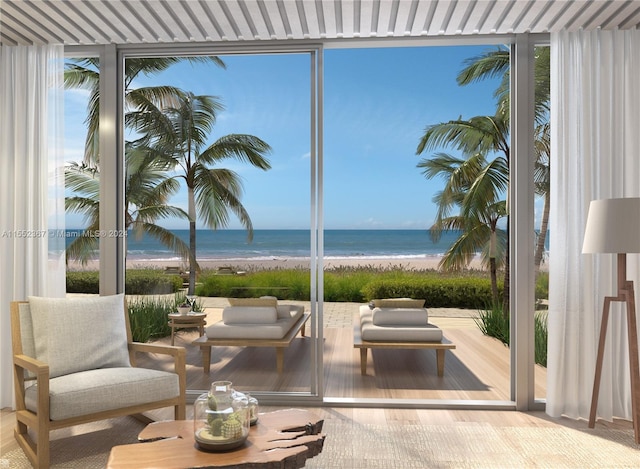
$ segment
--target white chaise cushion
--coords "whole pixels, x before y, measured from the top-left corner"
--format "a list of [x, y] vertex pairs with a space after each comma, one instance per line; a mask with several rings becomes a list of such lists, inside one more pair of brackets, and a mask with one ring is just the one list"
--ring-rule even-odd
[[[126, 367], [95, 369], [57, 377], [49, 380], [50, 394], [50, 420], [60, 420], [105, 411], [143, 404], [150, 402], [174, 398], [180, 394], [178, 374], [144, 368]], [[37, 383], [27, 388], [25, 395], [25, 401], [27, 409], [37, 413]]]
[[443, 335], [441, 329], [434, 325], [429, 323], [422, 326], [380, 326], [373, 324], [373, 313], [367, 304], [360, 307], [361, 336], [362, 340], [369, 341], [404, 342], [441, 342]]
[[32, 318], [35, 350], [35, 357], [49, 365], [51, 378], [91, 369], [130, 366], [127, 341], [124, 306], [124, 294], [108, 296], [90, 296], [79, 298], [47, 298], [30, 296], [28, 300]]
[[273, 297], [261, 297], [259, 298], [228, 298], [228, 301], [231, 306], [244, 306], [267, 307], [277, 307], [277, 298]]
[[387, 299], [374, 299], [372, 302], [374, 307], [385, 308], [424, 308], [425, 299], [397, 298], [389, 298]]
[[271, 306], [230, 306], [224, 308], [222, 317], [225, 324], [233, 325], [244, 324], [272, 324], [276, 322], [278, 316], [276, 308]]
[[295, 312], [286, 318], [279, 318], [273, 323], [268, 324], [262, 323], [227, 324], [223, 321], [219, 321], [207, 327], [206, 332], [207, 337], [211, 339], [279, 339], [283, 338], [304, 312], [303, 308], [295, 308]]
[[379, 308], [377, 307], [372, 310], [372, 320], [374, 325], [381, 326], [425, 326], [428, 322], [428, 311], [424, 308]]
[[304, 312], [304, 307], [299, 305], [282, 304], [277, 306], [277, 315], [278, 319], [287, 319], [293, 316], [298, 317]]

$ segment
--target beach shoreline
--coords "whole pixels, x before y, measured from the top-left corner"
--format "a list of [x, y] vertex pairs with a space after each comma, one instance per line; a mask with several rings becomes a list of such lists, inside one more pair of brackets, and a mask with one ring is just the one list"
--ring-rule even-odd
[[[378, 258], [374, 257], [354, 258], [326, 258], [322, 263], [325, 270], [341, 268], [366, 267], [385, 269], [396, 268], [407, 270], [437, 270], [442, 256], [424, 256], [426, 257], [396, 258]], [[216, 270], [222, 267], [230, 267], [236, 271], [254, 272], [262, 270], [287, 269], [310, 269], [310, 262], [309, 258], [273, 258], [269, 259], [207, 259], [198, 261], [201, 270]], [[126, 259], [126, 269], [158, 269], [163, 270], [167, 267], [177, 267], [184, 271], [189, 271], [187, 263], [179, 260], [151, 259]], [[90, 261], [84, 265], [70, 260], [68, 267], [69, 271], [91, 271], [99, 270], [99, 261]], [[469, 265], [469, 270], [482, 270], [480, 258], [476, 256]]]

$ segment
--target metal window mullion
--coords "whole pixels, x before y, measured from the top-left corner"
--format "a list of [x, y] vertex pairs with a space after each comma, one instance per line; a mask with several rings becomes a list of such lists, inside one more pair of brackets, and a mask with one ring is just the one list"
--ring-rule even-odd
[[123, 95], [122, 60], [115, 45], [108, 45], [101, 48], [100, 57], [99, 143], [100, 169], [99, 253], [100, 263], [99, 286], [101, 295], [124, 293], [125, 255], [125, 237], [115, 235], [124, 229], [124, 163], [121, 136], [122, 108], [120, 99]]
[[509, 194], [510, 220], [509, 232], [510, 252], [510, 291], [511, 339], [510, 343], [511, 363], [511, 398], [515, 401], [517, 410], [524, 411], [530, 409], [535, 400], [534, 371], [534, 306], [535, 302], [534, 289], [534, 248], [535, 244], [534, 227], [534, 124], [534, 45], [528, 34], [518, 35], [511, 49], [511, 141]]

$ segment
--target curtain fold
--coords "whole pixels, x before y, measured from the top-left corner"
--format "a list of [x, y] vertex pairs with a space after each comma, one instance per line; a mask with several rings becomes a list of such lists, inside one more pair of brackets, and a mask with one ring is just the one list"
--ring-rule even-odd
[[[598, 340], [604, 297], [616, 295], [616, 256], [612, 254], [581, 254], [584, 231], [590, 201], [597, 199], [640, 196], [640, 30], [610, 31], [573, 32], [563, 31], [551, 34], [551, 78], [552, 172], [551, 183], [549, 321], [547, 385], [547, 414], [556, 417], [563, 415], [574, 418], [589, 418]], [[621, 303], [612, 303], [598, 404], [597, 417], [609, 420], [616, 417], [631, 419], [631, 392], [629, 370], [626, 311]], [[628, 278], [635, 283], [637, 299], [640, 282], [640, 255], [628, 255]]]
[[27, 295], [65, 296], [64, 231], [64, 182], [63, 123], [64, 89], [63, 85], [64, 51], [62, 44], [61, 45], [0, 47], [0, 133], [2, 140], [0, 147], [0, 280], [0, 405], [5, 408], [13, 405], [11, 342], [9, 304], [12, 300], [26, 299]]

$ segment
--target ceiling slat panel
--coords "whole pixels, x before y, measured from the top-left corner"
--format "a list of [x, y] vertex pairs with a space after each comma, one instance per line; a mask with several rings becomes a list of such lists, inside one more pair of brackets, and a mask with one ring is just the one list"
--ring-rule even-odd
[[334, 2], [322, 2], [321, 7], [323, 14], [324, 23], [325, 31], [325, 37], [337, 37], [336, 34], [337, 33], [335, 21], [335, 7]]
[[479, 29], [480, 34], [495, 34], [504, 10], [502, 2], [497, 2], [497, 1], [487, 5], [487, 9], [483, 12], [484, 20], [479, 26], [478, 31]]
[[298, 8], [295, 2], [290, 2], [284, 1], [281, 8], [282, 14], [286, 16], [289, 26], [290, 33], [289, 34], [289, 38], [294, 38], [299, 39], [303, 38], [303, 30], [302, 26], [300, 22], [300, 17], [298, 12]]
[[548, 32], [548, 27], [549, 21], [559, 13], [563, 7], [563, 5], [557, 2], [552, 2], [544, 3], [536, 2], [536, 16], [529, 20], [531, 31]]
[[370, 2], [361, 2], [360, 7], [360, 22], [359, 20], [360, 27], [358, 32], [360, 37], [371, 37], [371, 26], [373, 19], [373, 4]]
[[454, 2], [455, 7], [451, 14], [448, 26], [446, 30], [445, 34], [450, 35], [459, 35], [466, 31], [462, 28], [468, 28], [468, 19], [470, 14], [473, 10], [475, 4], [471, 2]]
[[492, 34], [558, 31], [562, 29], [629, 28], [640, 26], [640, 2], [636, 0], [447, 0], [0, 0], [1, 44], [36, 44], [49, 43], [82, 44], [225, 41], [238, 41], [372, 37], [389, 37]]
[[242, 11], [235, 0], [221, 0], [219, 4], [222, 12], [227, 21], [235, 39], [240, 40], [250, 40], [253, 36], [243, 16]]
[[219, 41], [223, 40], [223, 31], [213, 14], [207, 2], [200, 0], [197, 2], [190, 2], [190, 6], [197, 18], [201, 21], [205, 34], [205, 40]]
[[304, 10], [304, 14], [307, 22], [308, 32], [308, 38], [320, 38], [320, 27], [319, 20], [317, 12], [316, 4], [313, 2], [301, 2], [300, 7]]
[[87, 5], [88, 8], [93, 8], [96, 12], [100, 12], [104, 16], [111, 19], [110, 23], [111, 27], [116, 27], [115, 25], [124, 30], [122, 35], [126, 37], [125, 42], [141, 42], [143, 38], [138, 29], [131, 22], [132, 18], [128, 15], [125, 14], [127, 10], [122, 7], [119, 1], [115, 1], [111, 2], [103, 2], [102, 4], [107, 11], [101, 10], [100, 5], [96, 5], [94, 1], [91, 5]]
[[426, 35], [435, 9], [435, 2], [419, 2], [416, 8], [415, 17], [413, 21], [413, 25], [411, 31], [411, 35], [414, 36]]
[[256, 35], [255, 39], [262, 38], [271, 38], [273, 35], [273, 26], [267, 10], [262, 3], [252, 2], [246, 2], [245, 6], [246, 12], [249, 16], [252, 23], [256, 31]]
[[391, 15], [395, 5], [396, 0], [392, 1], [382, 1], [378, 3], [378, 19], [377, 24], [375, 27], [376, 35], [379, 37], [389, 37], [393, 31], [389, 29]]
[[413, 18], [417, 4], [412, 1], [406, 1], [402, 2], [399, 2], [396, 15], [395, 24], [393, 31], [393, 35], [399, 37], [408, 36], [410, 33], [410, 28], [413, 23]]
[[356, 5], [356, 2], [345, 1], [341, 1], [341, 17], [342, 37], [354, 37], [354, 17]]
[[202, 35], [191, 19], [188, 13], [185, 2], [161, 0], [160, 4], [162, 8], [160, 15], [163, 21], [173, 33], [174, 41], [194, 41], [197, 39], [202, 40]]
[[288, 23], [288, 18], [283, 13], [280, 7], [274, 2], [268, 4], [268, 8], [266, 8], [269, 13], [273, 26], [274, 36], [273, 34], [272, 39], [284, 40], [287, 39], [289, 33], [290, 27]]
[[438, 2], [432, 17], [431, 22], [428, 26], [429, 35], [443, 35], [447, 26], [450, 15], [451, 2]]
[[222, 33], [222, 40], [227, 41], [234, 41], [239, 39], [236, 32], [230, 23], [229, 19], [222, 8], [223, 2], [207, 2], [207, 5], [210, 9], [213, 16], [218, 23]]
[[39, 44], [48, 42], [59, 43], [63, 41], [62, 37], [49, 29], [48, 25], [43, 24], [32, 17], [27, 16], [24, 12], [17, 8], [14, 10], [11, 4], [7, 9], [2, 11], [2, 15], [0, 15], [0, 26], [7, 24], [8, 30], [4, 28], [0, 29], [1, 33], [5, 33], [19, 44]]
[[[44, 28], [43, 32], [56, 38], [56, 42], [75, 43], [80, 43], [81, 38], [81, 34], [76, 34], [75, 30], [71, 30], [52, 18], [45, 12], [31, 3], [27, 3], [21, 0], [5, 6], [4, 2], [0, 2], [0, 7], [5, 8], [12, 13], [17, 20], [26, 25], [35, 25], [34, 28], [37, 32], [40, 28]], [[38, 39], [34, 37], [33, 39], [36, 44], [40, 43]], [[29, 31], [25, 30], [21, 33], [28, 35]]]

